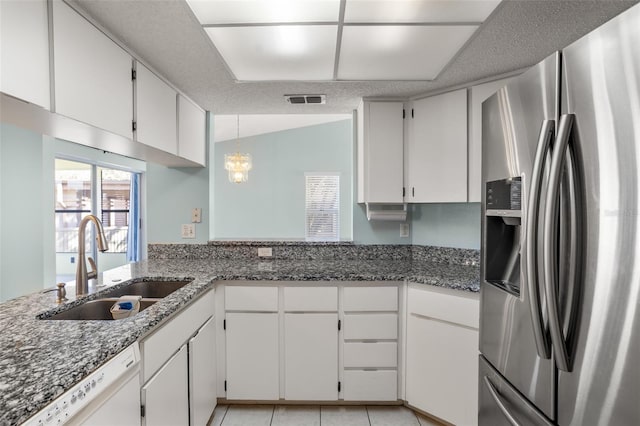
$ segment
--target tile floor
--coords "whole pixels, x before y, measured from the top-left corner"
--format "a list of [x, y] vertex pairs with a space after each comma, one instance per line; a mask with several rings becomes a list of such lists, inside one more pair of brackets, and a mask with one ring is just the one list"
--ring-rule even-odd
[[438, 423], [424, 417], [403, 406], [322, 406], [250, 405], [217, 405], [210, 426], [368, 426], [438, 426]]

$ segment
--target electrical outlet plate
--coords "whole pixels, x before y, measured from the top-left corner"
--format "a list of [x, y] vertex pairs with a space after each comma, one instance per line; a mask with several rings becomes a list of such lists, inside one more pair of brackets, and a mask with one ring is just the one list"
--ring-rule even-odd
[[201, 223], [202, 211], [202, 209], [200, 208], [193, 208], [192, 211], [192, 223]]
[[258, 250], [258, 256], [261, 257], [272, 257], [272, 248], [270, 247], [259, 247]]
[[400, 237], [409, 237], [409, 224], [407, 223], [401, 223], [400, 226]]
[[181, 227], [181, 235], [183, 239], [191, 239], [195, 238], [195, 225], [193, 224], [183, 224]]

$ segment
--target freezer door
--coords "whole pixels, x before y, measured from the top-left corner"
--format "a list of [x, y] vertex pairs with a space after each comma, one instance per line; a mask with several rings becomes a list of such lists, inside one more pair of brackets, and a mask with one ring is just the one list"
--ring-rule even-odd
[[[554, 54], [513, 81], [483, 103], [483, 164], [481, 286], [480, 351], [493, 366], [521, 393], [549, 417], [554, 419], [555, 387], [554, 365], [548, 353], [537, 349], [532, 313], [538, 316], [538, 338], [548, 343], [545, 320], [541, 313], [542, 301], [536, 310], [531, 308], [529, 290], [537, 290], [538, 281], [529, 282], [526, 245], [530, 242], [526, 232], [529, 220], [538, 220], [538, 214], [529, 216], [529, 195], [531, 191], [534, 161], [539, 139], [550, 141], [554, 133], [558, 110], [559, 54]], [[487, 182], [521, 176], [521, 216], [519, 226], [514, 219], [487, 215], [486, 202]], [[501, 267], [510, 270], [509, 279], [520, 281], [507, 288], [489, 283], [502, 275]], [[544, 136], [544, 128], [550, 129], [551, 136]]]
[[479, 426], [552, 426], [552, 423], [514, 388], [488, 363], [484, 357], [479, 356]]
[[637, 364], [640, 359], [640, 136], [640, 6], [636, 5], [603, 26], [563, 50], [563, 83], [562, 114], [575, 114], [569, 148], [573, 147], [578, 169], [578, 187], [584, 200], [583, 213], [585, 229], [579, 241], [585, 261], [581, 272], [580, 289], [581, 309], [574, 323], [566, 320], [566, 308], [562, 302], [567, 283], [561, 280], [558, 285], [561, 298], [559, 305], [563, 343], [568, 355], [568, 371], [558, 370], [558, 425], [640, 425], [640, 369]]

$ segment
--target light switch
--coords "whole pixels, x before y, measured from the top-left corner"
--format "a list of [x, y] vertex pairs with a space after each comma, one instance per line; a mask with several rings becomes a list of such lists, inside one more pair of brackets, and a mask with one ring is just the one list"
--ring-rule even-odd
[[407, 223], [401, 223], [400, 226], [400, 237], [409, 237], [409, 224]]
[[201, 223], [201, 217], [202, 209], [200, 208], [193, 208], [192, 211], [192, 223]]
[[183, 224], [181, 227], [181, 235], [183, 239], [191, 239], [195, 238], [195, 225], [191, 224]]

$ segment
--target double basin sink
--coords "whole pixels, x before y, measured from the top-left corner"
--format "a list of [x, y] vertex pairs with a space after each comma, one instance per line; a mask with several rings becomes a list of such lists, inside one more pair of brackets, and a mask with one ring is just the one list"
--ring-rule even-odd
[[104, 293], [102, 298], [85, 302], [70, 309], [58, 313], [45, 319], [52, 320], [113, 320], [110, 310], [111, 306], [117, 301], [119, 297], [126, 295], [141, 296], [140, 307], [139, 311], [142, 311], [168, 295], [190, 283], [192, 281], [138, 281], [112, 290]]

